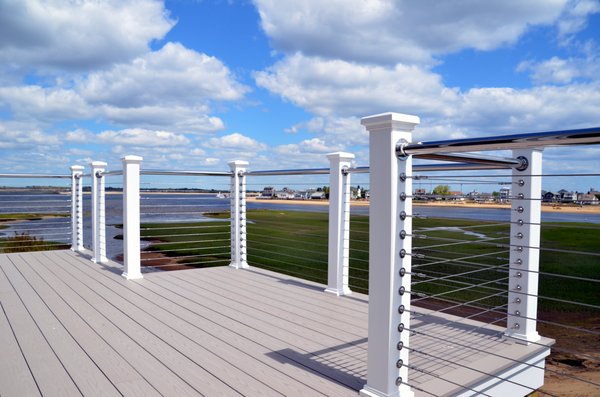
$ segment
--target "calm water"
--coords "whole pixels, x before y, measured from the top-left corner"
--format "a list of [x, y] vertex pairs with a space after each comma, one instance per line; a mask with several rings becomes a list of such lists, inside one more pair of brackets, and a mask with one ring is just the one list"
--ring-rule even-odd
[[[215, 219], [202, 215], [202, 212], [229, 211], [229, 199], [218, 198], [214, 195], [192, 194], [154, 194], [141, 196], [141, 222], [186, 222], [213, 221]], [[56, 214], [70, 214], [70, 196], [59, 194], [28, 194], [0, 193], [0, 214], [6, 213], [29, 212]], [[16, 232], [25, 232], [48, 240], [70, 242], [70, 220], [66, 218], [54, 218], [37, 221], [16, 222], [8, 225], [9, 227], [0, 231], [0, 235], [12, 235]], [[510, 221], [510, 211], [506, 209], [447, 207], [425, 207], [415, 206], [414, 212], [423, 216], [462, 219], [469, 219], [499, 221]], [[122, 252], [122, 241], [113, 238], [123, 232], [116, 226], [122, 224], [122, 196], [118, 194], [106, 195], [106, 211], [107, 255], [112, 258]], [[248, 209], [275, 209], [297, 211], [324, 212], [328, 211], [328, 205], [313, 205], [309, 206], [295, 204], [273, 203], [266, 201], [248, 202]], [[600, 224], [600, 214], [542, 213], [542, 222], [583, 222]], [[84, 246], [91, 247], [90, 196], [84, 195]], [[368, 215], [369, 207], [352, 207], [352, 214]]]

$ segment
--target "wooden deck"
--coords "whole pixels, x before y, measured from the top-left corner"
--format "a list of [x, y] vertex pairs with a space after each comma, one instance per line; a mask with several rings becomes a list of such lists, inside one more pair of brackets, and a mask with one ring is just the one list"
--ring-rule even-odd
[[[57, 396], [85, 395], [94, 396], [130, 395], [135, 396], [236, 396], [356, 396], [366, 381], [367, 333], [367, 297], [359, 294], [342, 298], [323, 293], [323, 286], [261, 269], [235, 270], [227, 267], [146, 274], [144, 280], [128, 281], [120, 276], [121, 270], [118, 264], [97, 265], [83, 255], [67, 251], [0, 255], [0, 396], [34, 395]], [[518, 345], [502, 337], [500, 328], [479, 328], [475, 322], [452, 323], [452, 315], [426, 314], [414, 318], [411, 327], [417, 332], [411, 343], [416, 352], [410, 360], [420, 371], [411, 371], [410, 384], [427, 392], [416, 391], [416, 395], [453, 395], [463, 385], [477, 385], [497, 381], [497, 376], [515, 369], [510, 360], [498, 358], [498, 354], [520, 360], [542, 360], [546, 351], [538, 346]], [[462, 348], [445, 342], [449, 337], [475, 349]], [[491, 378], [481, 371], [493, 373]]]

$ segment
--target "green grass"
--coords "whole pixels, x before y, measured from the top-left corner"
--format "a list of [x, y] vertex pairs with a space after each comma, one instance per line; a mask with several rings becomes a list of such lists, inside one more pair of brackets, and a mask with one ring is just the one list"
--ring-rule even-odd
[[61, 249], [65, 249], [69, 247], [69, 244], [47, 241], [40, 237], [31, 236], [26, 233], [16, 233], [12, 236], [0, 239], [0, 253], [16, 253], [21, 252], [44, 251]]
[[[0, 238], [0, 253], [28, 252], [33, 251], [42, 251], [49, 250], [64, 249], [70, 245], [51, 241], [46, 241], [42, 238], [31, 236], [26, 233], [19, 233], [15, 232], [14, 235]], [[17, 213], [13, 214], [0, 214], [0, 230], [10, 227], [5, 223], [17, 221], [34, 221], [41, 220], [48, 217], [69, 217], [70, 215], [49, 215], [33, 213]]]
[[[496, 244], [507, 244], [509, 240], [509, 225], [482, 221], [428, 218], [414, 220], [415, 234], [428, 236], [414, 239], [414, 250], [426, 257], [413, 259], [413, 292], [434, 295], [439, 299], [462, 302], [476, 301], [472, 305], [484, 307], [496, 306], [505, 303], [505, 297], [487, 297], [495, 293], [504, 294], [507, 289], [507, 270], [500, 268], [508, 263], [509, 250]], [[327, 280], [328, 213], [267, 210], [248, 211], [248, 261], [251, 265], [325, 284]], [[180, 262], [200, 267], [227, 264], [230, 257], [229, 248], [216, 248], [228, 246], [229, 230], [228, 222], [212, 222], [169, 224], [144, 224], [142, 234], [144, 238], [163, 242], [158, 245], [152, 245], [149, 250], [160, 252], [167, 256], [188, 255]], [[542, 247], [557, 250], [579, 251], [600, 254], [600, 226], [588, 224], [553, 223], [542, 226]], [[351, 217], [350, 248], [350, 288], [358, 292], [368, 293], [368, 236], [369, 220], [367, 216], [356, 215]], [[541, 272], [600, 279], [600, 257], [569, 252], [541, 251]], [[598, 283], [541, 275], [540, 280], [540, 295], [594, 305], [600, 302]], [[540, 299], [539, 306], [541, 310], [583, 310], [580, 306]], [[476, 242], [478, 237], [463, 233], [467, 231], [480, 233], [493, 240], [486, 243]], [[229, 213], [217, 213], [209, 215], [216, 219], [228, 219]], [[460, 230], [431, 230], [449, 227], [460, 228]], [[187, 227], [183, 229], [164, 230], [168, 227]], [[473, 284], [484, 284], [477, 287], [467, 287]], [[446, 279], [432, 281], [432, 277]]]

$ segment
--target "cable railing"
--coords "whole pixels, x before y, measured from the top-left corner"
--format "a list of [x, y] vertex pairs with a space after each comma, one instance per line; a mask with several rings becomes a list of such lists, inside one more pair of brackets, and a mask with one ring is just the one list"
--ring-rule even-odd
[[[600, 230], [599, 191], [572, 192], [571, 184], [591, 186], [600, 182], [594, 164], [588, 172], [543, 172], [542, 146], [600, 143], [600, 132], [596, 129], [412, 144], [410, 131], [416, 123], [415, 118], [391, 113], [362, 120], [372, 134], [388, 134], [390, 139], [371, 142], [370, 167], [355, 166], [347, 153], [329, 154], [330, 168], [283, 170], [252, 170], [245, 161], [230, 162], [230, 171], [178, 171], [145, 169], [134, 155], [123, 159], [123, 170], [106, 171], [104, 163], [92, 163], [90, 204], [93, 258], [98, 262], [121, 259], [127, 279], [142, 278], [142, 273], [228, 265], [237, 269], [255, 267], [319, 283], [325, 291], [336, 295], [369, 294], [368, 377], [364, 395], [418, 394], [423, 395], [526, 395], [536, 390], [540, 395], [561, 396], [557, 382], [575, 384], [591, 396], [600, 392], [597, 370], [600, 366], [599, 338]], [[72, 202], [39, 196], [30, 199], [31, 208], [41, 207], [74, 213]], [[23, 198], [0, 195], [3, 217], [22, 210]], [[35, 226], [59, 234], [51, 219], [42, 219]], [[108, 240], [119, 242], [121, 257], [110, 252]], [[27, 223], [14, 222], [11, 227], [27, 229]], [[413, 159], [442, 162], [413, 164]], [[72, 232], [76, 221], [64, 224]], [[550, 147], [543, 156], [553, 156]]]
[[0, 187], [0, 253], [40, 251], [63, 249], [71, 247], [73, 232], [72, 213], [73, 199], [71, 182], [73, 175], [45, 174], [2, 173], [0, 177], [0, 184], [4, 186]]
[[[231, 261], [231, 210], [230, 206], [231, 186], [231, 173], [219, 172], [141, 170], [142, 175], [140, 197], [140, 212], [141, 262], [142, 272], [176, 270], [228, 265]], [[169, 182], [156, 178], [160, 176], [169, 176]], [[201, 180], [202, 177], [209, 177], [210, 181]]]

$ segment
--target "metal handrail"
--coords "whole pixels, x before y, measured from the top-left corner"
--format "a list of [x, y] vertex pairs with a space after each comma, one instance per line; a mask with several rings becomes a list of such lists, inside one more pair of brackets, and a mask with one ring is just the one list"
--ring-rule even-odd
[[1, 175], [0, 173], [0, 178], [38, 178], [61, 179], [71, 179], [72, 177], [71, 175], [51, 174], [28, 174], [24, 173], [20, 174], [12, 174], [2, 173]]
[[313, 175], [330, 174], [330, 168], [316, 168], [314, 169], [299, 169], [277, 170], [272, 170], [250, 171], [244, 172], [244, 175], [249, 176], [267, 176], [290, 175]]
[[228, 172], [218, 171], [182, 171], [164, 170], [142, 169], [140, 172], [141, 175], [162, 175], [185, 176], [229, 176], [229, 177], [233, 176], [233, 173], [229, 171]]
[[495, 136], [449, 140], [399, 144], [396, 149], [398, 155], [414, 155], [437, 154], [447, 152], [464, 152], [488, 150], [501, 150], [530, 148], [552, 146], [561, 146], [591, 144], [600, 144], [600, 127], [571, 130]]

